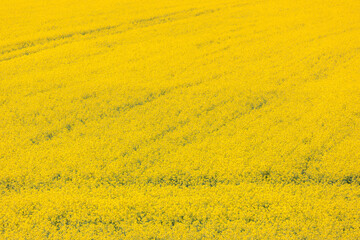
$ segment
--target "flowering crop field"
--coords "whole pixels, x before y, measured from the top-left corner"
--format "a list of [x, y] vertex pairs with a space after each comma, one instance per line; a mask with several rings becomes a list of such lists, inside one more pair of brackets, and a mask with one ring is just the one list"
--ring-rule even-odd
[[360, 0], [159, 0], [155, 1], [143, 0], [1, 0], [0, 8], [0, 239], [264, 239], [360, 239]]

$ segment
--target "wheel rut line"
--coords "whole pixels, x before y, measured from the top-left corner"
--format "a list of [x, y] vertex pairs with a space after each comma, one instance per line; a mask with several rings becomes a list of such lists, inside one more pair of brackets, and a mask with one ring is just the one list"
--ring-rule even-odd
[[[4, 55], [13, 53], [17, 51], [26, 50], [35, 47], [39, 46], [43, 46], [47, 44], [53, 43], [53, 45], [49, 47], [45, 47], [40, 49], [25, 52], [12, 56], [0, 58], [0, 62], [8, 61], [20, 57], [29, 55], [40, 52], [44, 50], [50, 49], [66, 44], [71, 43], [76, 41], [66, 41], [68, 39], [74, 39], [77, 37], [81, 37], [77, 40], [89, 40], [105, 35], [94, 35], [100, 33], [109, 32], [108, 35], [112, 35], [124, 33], [128, 31], [134, 30], [140, 28], [148, 27], [170, 22], [172, 20], [179, 20], [182, 18], [174, 18], [166, 19], [180, 14], [194, 11], [197, 9], [194, 8], [182, 11], [179, 11], [150, 18], [144, 19], [134, 20], [130, 22], [130, 26], [120, 31], [110, 32], [127, 25], [125, 23], [107, 26], [88, 30], [74, 32], [61, 35], [53, 37], [49, 37], [38, 39], [31, 41], [26, 41], [18, 43], [11, 45], [2, 46], [2, 48], [12, 48], [10, 49], [1, 51], [0, 55]], [[145, 24], [152, 22], [154, 24]], [[60, 41], [65, 41], [60, 43], [56, 43]], [[83, 36], [88, 38], [81, 38]]]
[[[73, 122], [67, 124], [63, 127], [59, 129], [51, 131], [43, 132], [32, 138], [29, 139], [33, 144], [37, 145], [42, 142], [47, 141], [52, 139], [58, 135], [64, 132], [73, 130], [75, 126], [80, 124], [80, 123], [85, 125], [89, 122], [98, 121], [105, 118], [115, 118], [114, 114], [108, 115], [106, 114], [107, 110], [98, 114], [94, 118], [90, 119], [78, 119]], [[151, 93], [146, 96], [143, 100], [125, 104], [121, 107], [116, 107], [111, 110], [114, 111], [120, 112], [123, 114], [135, 108], [152, 102], [163, 96], [172, 92], [178, 89], [185, 88], [194, 87], [200, 85], [205, 81], [197, 81], [193, 83], [186, 83], [175, 86], [171, 88], [162, 90], [156, 94]]]
[[211, 111], [213, 111], [224, 105], [231, 100], [224, 100], [219, 103], [212, 106], [206, 109], [200, 113], [193, 115], [194, 118], [191, 118], [184, 121], [176, 122], [178, 123], [165, 129], [159, 133], [152, 137], [134, 145], [130, 151], [124, 151], [122, 155], [122, 157], [129, 156], [143, 146], [149, 143], [154, 142], [163, 138], [168, 134], [176, 130], [185, 126], [189, 123], [195, 119], [197, 119]]

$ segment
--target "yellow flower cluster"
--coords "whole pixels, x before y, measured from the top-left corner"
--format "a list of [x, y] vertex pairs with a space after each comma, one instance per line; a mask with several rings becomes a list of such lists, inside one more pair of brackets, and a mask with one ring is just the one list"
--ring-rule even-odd
[[360, 239], [360, 2], [356, 0], [266, 0], [260, 1], [240, 0], [182, 0], [178, 1], [116, 0], [42, 0], [13, 0], [0, 3], [0, 239], [273, 239]]

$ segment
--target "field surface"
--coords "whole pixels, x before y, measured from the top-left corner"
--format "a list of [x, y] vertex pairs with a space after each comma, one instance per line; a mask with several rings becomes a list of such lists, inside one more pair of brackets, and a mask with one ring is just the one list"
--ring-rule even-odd
[[360, 239], [360, 0], [152, 0], [0, 0], [0, 239], [246, 239]]

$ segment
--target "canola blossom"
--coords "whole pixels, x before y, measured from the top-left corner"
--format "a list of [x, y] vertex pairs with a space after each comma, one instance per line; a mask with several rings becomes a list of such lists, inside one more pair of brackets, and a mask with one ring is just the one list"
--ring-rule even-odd
[[77, 0], [1, 0], [0, 5], [0, 239], [268, 239], [360, 239], [360, 0], [181, 0], [177, 1], [161, 0]]

